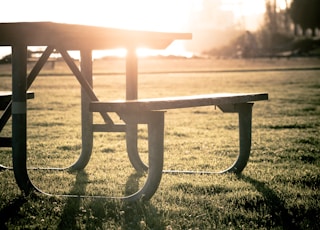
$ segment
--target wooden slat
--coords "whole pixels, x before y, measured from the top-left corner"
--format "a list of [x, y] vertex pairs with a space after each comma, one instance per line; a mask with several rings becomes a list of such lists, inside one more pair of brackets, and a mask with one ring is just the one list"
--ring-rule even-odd
[[161, 98], [157, 98], [134, 100], [130, 100], [103, 102], [92, 102], [90, 106], [90, 110], [94, 112], [120, 112], [139, 111], [158, 110], [162, 110], [194, 107], [215, 105], [232, 104], [246, 103], [256, 101], [264, 100], [268, 100], [268, 93], [260, 93], [238, 94], [225, 94], [212, 94], [189, 96], [175, 97]]
[[182, 39], [191, 39], [192, 35], [189, 33], [167, 33], [161, 32], [139, 31], [128, 30], [91, 26], [46, 22], [23, 22], [19, 23], [0, 23], [0, 46], [8, 46], [22, 42], [29, 46], [47, 46], [62, 47], [69, 50], [78, 50], [82, 48], [91, 49], [109, 49], [135, 47], [141, 47], [155, 49], [164, 49], [175, 40]]
[[[12, 92], [10, 91], [0, 91], [0, 110], [4, 110], [7, 106], [10, 101], [12, 96]], [[34, 92], [32, 92], [28, 91], [27, 94], [27, 99], [33, 99], [34, 97]]]

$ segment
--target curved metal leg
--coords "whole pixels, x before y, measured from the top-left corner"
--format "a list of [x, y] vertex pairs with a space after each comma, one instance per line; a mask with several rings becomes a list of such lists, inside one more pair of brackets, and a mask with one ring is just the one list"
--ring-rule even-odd
[[[233, 164], [228, 168], [224, 170], [216, 172], [202, 171], [175, 170], [163, 170], [163, 173], [172, 173], [201, 174], [234, 173], [241, 173], [246, 166], [249, 159], [251, 148], [251, 141], [252, 119], [252, 109], [253, 103], [245, 103], [243, 104], [229, 105], [219, 106], [223, 112], [238, 113], [239, 121], [239, 154], [237, 158]], [[138, 172], [142, 172], [147, 170], [148, 166], [141, 161], [137, 147], [137, 131], [134, 126], [130, 126], [127, 130], [127, 149], [129, 157], [131, 163]]]
[[12, 154], [14, 175], [17, 183], [20, 189], [27, 195], [32, 191], [34, 187], [31, 182], [28, 176], [27, 171], [26, 163], [27, 157], [27, 149], [26, 145], [27, 131], [26, 103], [26, 90], [27, 86], [26, 82], [27, 64], [27, 46], [23, 44], [12, 46], [12, 89], [13, 93], [12, 98]]
[[13, 113], [12, 116], [12, 137], [13, 141], [12, 152], [13, 165], [14, 175], [17, 183], [19, 187], [24, 194], [28, 195], [34, 188], [28, 176], [26, 164], [27, 153], [26, 144], [26, 118], [25, 114], [21, 114]]
[[[142, 199], [147, 200], [151, 198], [156, 191], [160, 183], [162, 176], [163, 165], [164, 137], [164, 112], [146, 112], [143, 116], [139, 115], [129, 115], [130, 117], [125, 116], [124, 120], [125, 119], [129, 124], [137, 122], [138, 123], [148, 123], [148, 140], [149, 156], [148, 163], [149, 165], [148, 176], [144, 185], [138, 192], [129, 196], [123, 198], [124, 200], [133, 201]], [[137, 120], [141, 119], [143, 120], [137, 121]]]
[[[28, 90], [39, 73], [46, 62], [50, 56], [50, 54], [54, 51], [54, 47], [48, 46], [44, 52], [30, 72], [26, 80], [27, 80], [26, 85], [26, 90]], [[7, 123], [7, 122], [11, 116], [12, 112], [12, 99], [7, 105], [1, 116], [0, 128], [0, 132], [1, 132], [3, 128]], [[0, 141], [5, 141], [5, 147], [11, 147], [13, 142], [9, 139], [5, 139], [5, 138], [1, 140]], [[5, 165], [0, 165], [0, 170], [8, 169], [12, 170], [12, 167], [4, 166]], [[24, 64], [24, 61], [23, 63], [20, 64]], [[32, 97], [33, 96], [29, 97], [32, 98]]]
[[89, 108], [90, 99], [87, 98], [84, 92], [82, 92], [81, 95], [82, 100], [81, 105], [81, 120], [82, 126], [81, 124], [82, 130], [82, 146], [81, 153], [79, 157], [69, 168], [71, 170], [80, 170], [85, 168], [89, 161], [91, 157], [93, 145], [93, 129], [92, 131], [93, 117], [92, 112], [89, 112]]
[[[131, 47], [127, 49], [126, 64], [126, 100], [132, 100], [137, 99], [138, 95], [138, 88], [137, 75], [138, 77], [137, 64], [138, 60], [137, 57], [135, 47]], [[147, 165], [143, 163], [140, 157], [137, 145], [138, 145], [137, 130], [137, 123], [126, 124], [126, 143], [128, 156], [131, 163], [138, 173], [144, 172], [149, 169]]]
[[199, 171], [177, 170], [164, 170], [163, 173], [173, 173], [196, 174], [211, 174], [234, 173], [241, 173], [246, 166], [249, 159], [251, 148], [251, 140], [252, 118], [252, 109], [253, 103], [246, 103], [242, 104], [237, 104], [219, 105], [219, 107], [223, 112], [230, 113], [238, 113], [239, 121], [239, 147], [240, 147], [238, 156], [234, 163], [228, 168], [224, 170], [214, 172], [210, 171]]
[[[69, 168], [71, 170], [80, 170], [85, 168], [89, 161], [92, 153], [93, 143], [93, 114], [89, 110], [89, 105], [91, 101], [85, 90], [81, 87], [81, 110], [82, 144], [82, 148], [81, 153], [79, 157], [76, 162], [72, 164]], [[81, 50], [81, 70], [82, 74], [86, 77], [88, 84], [92, 87], [93, 83], [92, 76], [92, 54], [91, 50]]]
[[[149, 200], [154, 194], [157, 190], [160, 183], [162, 177], [164, 144], [164, 112], [157, 111], [155, 112], [146, 112], [142, 114], [127, 114], [123, 115], [123, 119], [130, 125], [135, 125], [138, 123], [148, 124], [148, 149], [149, 147], [148, 160], [149, 168], [147, 173], [148, 173], [146, 181], [140, 190], [131, 195], [120, 197], [112, 197], [97, 195], [99, 196], [79, 195], [74, 194], [66, 195], [55, 195], [57, 196], [75, 198], [87, 198], [110, 199], [119, 199], [127, 201]], [[30, 183], [37, 191], [42, 193], [46, 195], [53, 196], [53, 194], [46, 193], [35, 187], [31, 183], [29, 179], [28, 180]], [[25, 176], [27, 174], [24, 167], [23, 171]]]
[[237, 159], [231, 167], [221, 172], [222, 173], [232, 172], [233, 173], [241, 173], [246, 166], [249, 159], [251, 148], [251, 141], [252, 119], [252, 108], [253, 104], [251, 103], [247, 103], [245, 104], [237, 104], [235, 108], [238, 113], [239, 119], [239, 143], [240, 147], [239, 154]]
[[126, 143], [128, 156], [131, 163], [137, 172], [141, 173], [146, 171], [148, 170], [148, 166], [144, 163], [142, 161], [139, 155], [138, 146], [137, 148], [138, 143], [137, 132], [137, 125], [135, 124], [127, 124], [126, 133]]
[[[26, 140], [27, 136], [26, 131], [27, 127], [26, 110], [26, 98], [27, 80], [26, 76], [27, 70], [26, 68], [27, 64], [27, 46], [23, 44], [12, 47], [12, 89], [13, 93], [12, 98], [12, 150], [13, 168], [16, 181], [19, 187], [25, 194], [29, 194], [33, 190], [39, 190], [32, 183], [29, 178], [26, 165], [27, 155]], [[82, 131], [83, 135], [82, 140], [83, 147], [82, 152], [79, 158], [69, 169], [83, 169], [87, 164], [91, 155], [93, 138], [92, 129], [92, 114], [89, 110], [88, 107], [90, 100], [83, 92], [82, 95], [82, 120], [83, 126]], [[86, 51], [82, 58], [86, 59], [82, 63], [82, 69], [86, 76], [88, 76], [88, 81], [92, 83], [91, 51]]]
[[[42, 191], [33, 185], [29, 178], [26, 165], [27, 157], [27, 152], [26, 141], [27, 137], [26, 100], [26, 72], [27, 48], [25, 44], [13, 46], [13, 79], [12, 87], [13, 91], [12, 102], [12, 150], [13, 168], [16, 181], [20, 189], [27, 195], [33, 190]], [[150, 199], [156, 191], [160, 183], [162, 175], [163, 161], [164, 112], [145, 112], [143, 115], [139, 114], [130, 115], [126, 118], [129, 120], [128, 124], [147, 123], [149, 136], [149, 165], [148, 176], [144, 185], [139, 191], [131, 195], [118, 198], [130, 201], [143, 199], [146, 200]], [[85, 147], [79, 158], [70, 168], [73, 169], [83, 169], [87, 164], [91, 155], [93, 135], [92, 132], [92, 114], [87, 107], [91, 99], [83, 97], [82, 101], [83, 105], [82, 116], [83, 127], [82, 131], [84, 135], [83, 138], [83, 147]], [[69, 195], [72, 197], [82, 197], [77, 195]], [[100, 197], [104, 199], [109, 197]], [[51, 194], [43, 193], [49, 195]]]
[[[80, 155], [76, 161], [71, 165], [66, 167], [60, 168], [47, 167], [43, 168], [28, 168], [31, 169], [36, 169], [59, 170], [80, 170], [85, 168], [89, 161], [91, 156], [93, 145], [93, 117], [92, 112], [89, 112], [89, 106], [91, 99], [86, 90], [81, 86], [81, 120], [82, 126], [81, 124], [82, 130], [82, 147]], [[87, 86], [92, 88], [93, 83], [92, 78], [92, 50], [81, 50], [81, 75], [86, 79], [82, 79], [86, 82]], [[40, 61], [39, 59], [39, 65], [33, 73], [32, 75], [31, 73], [27, 80], [28, 87], [30, 86], [43, 65], [53, 50], [53, 47], [48, 47], [46, 51]], [[71, 62], [73, 60], [70, 58]]]

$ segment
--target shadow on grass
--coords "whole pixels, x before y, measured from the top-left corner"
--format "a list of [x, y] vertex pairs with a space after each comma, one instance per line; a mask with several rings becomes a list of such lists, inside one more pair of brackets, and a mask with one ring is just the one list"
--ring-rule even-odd
[[268, 207], [273, 218], [272, 218], [275, 225], [283, 227], [281, 228], [284, 229], [300, 229], [299, 225], [295, 223], [296, 221], [293, 215], [289, 213], [285, 206], [285, 202], [279, 197], [278, 198], [277, 194], [264, 183], [256, 180], [247, 176], [241, 175], [240, 174], [239, 178], [253, 185], [259, 193], [261, 193], [265, 199], [265, 202]]
[[[76, 198], [68, 198], [64, 207], [58, 229], [80, 229], [84, 228], [89, 229], [104, 229], [109, 226], [121, 226], [122, 229], [143, 229], [147, 228], [156, 229], [165, 229], [164, 224], [157, 209], [148, 202], [139, 201], [135, 202], [126, 202], [115, 199], [101, 198]], [[72, 194], [85, 194], [88, 181], [88, 175], [83, 171], [77, 172], [76, 181], [73, 188], [70, 192]], [[140, 174], [135, 173], [130, 175], [125, 186], [125, 195], [130, 195], [139, 189], [139, 182]]]
[[21, 197], [16, 198], [13, 200], [6, 206], [0, 210], [0, 229], [7, 229], [7, 227], [5, 225], [6, 222], [11, 218], [18, 215], [19, 211], [23, 204], [27, 202], [27, 200], [25, 197], [21, 196]]
[[[74, 198], [70, 197], [72, 198], [68, 198], [67, 202], [64, 207], [60, 222], [58, 226], [58, 229], [77, 229], [77, 217], [79, 216], [79, 212], [81, 205], [81, 198]], [[85, 194], [86, 186], [88, 180], [88, 176], [85, 171], [79, 171], [76, 176], [76, 180], [75, 184], [73, 188], [70, 192], [72, 194]]]
[[[149, 201], [138, 201], [134, 202], [123, 202], [122, 207], [124, 219], [123, 218], [122, 227], [125, 229], [165, 229], [165, 225], [161, 217], [161, 214], [158, 209], [153, 206]], [[142, 175], [138, 173], [134, 173], [129, 176], [125, 189], [125, 195], [130, 195], [139, 190], [139, 179]]]

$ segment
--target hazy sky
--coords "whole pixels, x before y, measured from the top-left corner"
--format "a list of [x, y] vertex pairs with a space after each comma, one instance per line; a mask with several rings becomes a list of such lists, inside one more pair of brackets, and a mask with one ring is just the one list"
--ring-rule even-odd
[[[194, 23], [195, 15], [202, 15], [206, 13], [213, 15], [217, 14], [213, 11], [217, 8], [226, 11], [233, 12], [233, 18], [225, 21], [237, 20], [245, 15], [250, 15], [264, 12], [265, 0], [89, 0], [4, 0], [1, 2], [0, 15], [0, 22], [39, 21], [49, 21], [69, 23], [74, 23], [112, 27], [144, 30], [188, 32], [198, 26]], [[244, 23], [244, 26], [251, 27], [257, 26], [256, 20], [251, 20], [251, 23]], [[197, 24], [204, 24], [207, 22], [198, 21]], [[220, 8], [219, 2], [223, 3]], [[205, 17], [201, 20], [207, 20]]]
[[3, 0], [1, 4], [0, 15], [0, 22], [13, 21], [50, 21], [96, 25], [127, 28], [137, 29], [160, 30], [184, 30], [188, 29], [188, 23], [191, 15], [197, 12], [216, 5], [220, 2], [223, 2], [222, 9], [233, 11], [236, 17], [249, 14], [260, 13], [264, 11], [264, 0], [169, 0], [78, 0]]

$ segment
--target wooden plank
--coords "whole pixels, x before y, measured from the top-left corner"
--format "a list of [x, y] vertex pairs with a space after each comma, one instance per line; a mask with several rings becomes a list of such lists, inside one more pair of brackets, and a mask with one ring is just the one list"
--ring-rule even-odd
[[110, 101], [111, 102], [92, 102], [90, 105], [90, 110], [93, 112], [122, 112], [139, 111], [158, 110], [162, 110], [182, 108], [197, 107], [204, 106], [230, 104], [237, 104], [263, 100], [268, 100], [268, 93], [259, 93], [237, 94], [230, 94], [224, 93], [222, 94], [209, 94], [203, 95], [185, 96], [179, 97], [157, 98], [144, 99], [134, 100]]
[[134, 47], [139, 47], [155, 49], [164, 49], [175, 40], [182, 39], [191, 39], [192, 35], [189, 33], [168, 33], [160, 32], [140, 31], [126, 30], [120, 29], [81, 25], [46, 22], [22, 22], [18, 23], [0, 23], [0, 46], [8, 46], [22, 42], [29, 46], [50, 46], [59, 47], [61, 46], [69, 50], [78, 50], [82, 48], [93, 49], [110, 49]]

